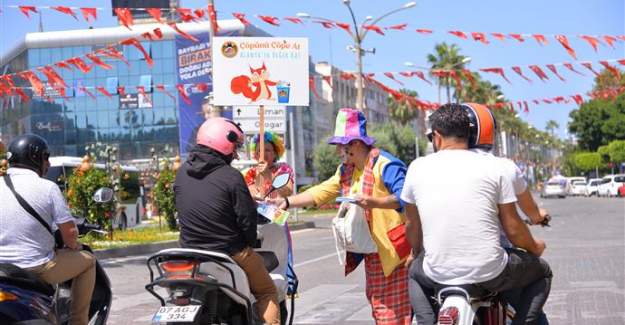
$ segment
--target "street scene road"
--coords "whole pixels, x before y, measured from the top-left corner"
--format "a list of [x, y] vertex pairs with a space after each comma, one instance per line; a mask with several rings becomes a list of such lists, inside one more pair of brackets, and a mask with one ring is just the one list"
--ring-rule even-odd
[[[545, 309], [551, 325], [580, 324], [587, 325], [625, 324], [625, 199], [568, 197], [564, 199], [541, 199], [539, 204], [549, 210], [553, 218], [550, 228], [531, 227], [535, 236], [546, 240], [548, 247], [544, 255], [553, 269], [554, 277], [551, 294]], [[343, 277], [343, 268], [339, 266], [329, 225], [331, 216], [308, 217], [315, 221], [317, 227], [293, 232], [295, 256], [295, 268], [300, 280], [300, 294], [296, 300], [294, 324], [373, 324], [364, 292], [364, 270], [363, 266], [347, 277]], [[143, 289], [149, 277], [145, 264], [146, 256], [102, 260], [112, 282], [114, 297], [109, 324], [134, 324], [149, 323], [152, 315], [158, 307], [158, 301]]]

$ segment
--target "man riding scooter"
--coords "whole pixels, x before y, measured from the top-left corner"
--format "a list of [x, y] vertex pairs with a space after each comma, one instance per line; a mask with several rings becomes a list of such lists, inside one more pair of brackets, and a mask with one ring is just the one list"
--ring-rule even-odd
[[[0, 234], [0, 263], [9, 263], [34, 273], [49, 284], [57, 284], [73, 279], [71, 290], [72, 298], [70, 324], [87, 324], [90, 303], [96, 276], [95, 259], [92, 254], [81, 249], [81, 244], [77, 241], [78, 233], [74, 220], [60, 190], [56, 184], [43, 178], [49, 166], [48, 159], [50, 155], [46, 141], [35, 134], [26, 134], [15, 138], [8, 147], [9, 168], [3, 180], [0, 180], [0, 195], [3, 199], [2, 209], [0, 209], [0, 223], [2, 227]], [[66, 247], [54, 251], [55, 241], [52, 231], [53, 224], [59, 229]]]
[[257, 214], [256, 205], [240, 172], [229, 165], [237, 157], [237, 149], [243, 144], [244, 138], [242, 130], [232, 121], [224, 118], [211, 118], [203, 123], [197, 132], [197, 144], [191, 151], [187, 160], [178, 171], [174, 186], [175, 200], [180, 226], [180, 247], [221, 252], [230, 256], [246, 273], [252, 292], [256, 299], [258, 312], [267, 324], [280, 324], [280, 312], [276, 287], [264, 265], [262, 257], [252, 249], [257, 239]]

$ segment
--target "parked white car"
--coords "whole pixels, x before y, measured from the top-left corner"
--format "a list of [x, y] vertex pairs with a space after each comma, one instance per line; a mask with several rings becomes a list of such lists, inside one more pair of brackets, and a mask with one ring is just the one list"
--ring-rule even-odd
[[567, 194], [567, 189], [566, 191], [567, 183], [566, 179], [562, 178], [558, 178], [552, 179], [546, 182], [540, 195], [541, 197], [545, 198], [552, 197], [565, 198]]
[[586, 194], [586, 190], [587, 184], [585, 180], [572, 180], [570, 184], [569, 191], [569, 195], [577, 196], [581, 196]]
[[598, 188], [598, 196], [605, 196], [609, 197], [614, 196], [614, 197], [618, 196], [618, 188], [625, 184], [625, 174], [620, 174], [616, 175], [607, 175], [603, 178], [601, 183]]
[[595, 179], [590, 179], [587, 184], [585, 191], [585, 195], [588, 196], [598, 195], [598, 186], [602, 183], [602, 179], [598, 178], [593, 178]]

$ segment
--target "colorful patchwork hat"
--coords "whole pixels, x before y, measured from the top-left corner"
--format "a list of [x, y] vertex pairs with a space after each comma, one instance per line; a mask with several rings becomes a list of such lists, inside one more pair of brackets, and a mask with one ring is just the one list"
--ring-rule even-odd
[[366, 125], [367, 122], [363, 113], [355, 109], [347, 108], [341, 108], [337, 115], [334, 135], [328, 141], [329, 144], [337, 145], [338, 144], [347, 144], [353, 140], [362, 140], [366, 145], [370, 146], [375, 143], [375, 139], [367, 136]]

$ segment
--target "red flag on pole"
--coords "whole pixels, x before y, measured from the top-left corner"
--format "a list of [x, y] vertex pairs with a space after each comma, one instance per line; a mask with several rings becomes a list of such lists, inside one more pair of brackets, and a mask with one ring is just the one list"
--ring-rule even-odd
[[553, 64], [546, 64], [547, 68], [553, 72], [560, 80], [564, 82], [565, 80], [558, 72], [555, 65]]
[[585, 76], [584, 74], [574, 69], [573, 65], [570, 63], [563, 63], [564, 66], [571, 71], [583, 76]]
[[509, 83], [511, 84], [511, 83], [505, 75], [504, 71], [502, 68], [498, 67], [494, 67], [490, 68], [484, 68], [478, 69], [483, 72], [494, 73], [498, 74], [505, 80]]
[[449, 33], [460, 38], [464, 39], [468, 39], [467, 35], [464, 32], [460, 31], [449, 31]]
[[487, 39], [485, 34], [481, 32], [473, 32], [471, 33], [474, 40], [477, 41], [481, 42], [484, 44], [489, 44], [489, 42]]
[[90, 22], [91, 17], [95, 22], [97, 19], [97, 9], [95, 8], [80, 8], [80, 10], [85, 20], [85, 21]]
[[187, 105], [191, 105], [192, 104], [191, 100], [186, 92], [184, 85], [180, 84], [177, 84], [176, 87], [178, 91], [180, 96]]
[[536, 65], [530, 65], [528, 66], [542, 81], [550, 79], [548, 77], [540, 67]]
[[105, 88], [101, 86], [97, 86], [96, 89], [105, 96], [109, 98], [113, 97], [112, 96]]
[[88, 58], [95, 64], [103, 68], [103, 69], [110, 70], [112, 69], [112, 66], [106, 63], [99, 58], [99, 57], [92, 53], [88, 53], [87, 55], [86, 53], [87, 58]]
[[162, 20], [162, 16], [161, 9], [159, 8], [146, 8], [146, 10], [156, 21], [160, 23], [164, 23]]
[[19, 10], [28, 18], [30, 18], [29, 12], [35, 13], [39, 13], [38, 12], [35, 6], [18, 6]]
[[239, 20], [242, 24], [246, 26], [250, 25], [250, 22], [245, 18], [245, 14], [243, 13], [235, 12], [231, 14]]
[[51, 9], [55, 10], [68, 15], [71, 15], [74, 19], [78, 20], [78, 18], [76, 14], [70, 7], [60, 6], [52, 6]]
[[511, 69], [519, 75], [524, 79], [529, 82], [531, 83], [532, 82], [531, 79], [530, 79], [524, 75], [521, 69], [521, 67], [517, 66], [513, 66]]
[[595, 52], [597, 52], [597, 48], [600, 43], [598, 39], [592, 36], [586, 35], [580, 35], [580, 38], [586, 41], [591, 45]]
[[126, 27], [131, 30], [132, 30], [130, 26], [134, 24], [132, 13], [131, 13], [130, 9], [126, 8], [114, 8], [114, 11], [121, 23]]
[[524, 42], [524, 39], [522, 35], [520, 34], [511, 33], [508, 35], [514, 39], [520, 42]]
[[575, 51], [574, 50], [569, 44], [567, 37], [564, 35], [556, 35], [555, 37], [566, 50], [570, 56], [571, 55], [575, 60], [577, 60]]
[[128, 38], [130, 39], [123, 40], [120, 44], [127, 45], [131, 45], [138, 49], [139, 51], [143, 53], [145, 60], [149, 67], [152, 67], [154, 63], [152, 59], [145, 49], [141, 44], [136, 38]]
[[280, 25], [279, 20], [278, 18], [273, 16], [257, 15], [258, 18], [269, 24], [274, 26], [278, 26]]
[[580, 62], [581, 65], [585, 67], [592, 72], [597, 76], [599, 76], [599, 73], [593, 69], [591, 62]]
[[547, 45], [548, 43], [548, 42], [544, 35], [540, 34], [533, 34], [534, 39], [541, 45]]

